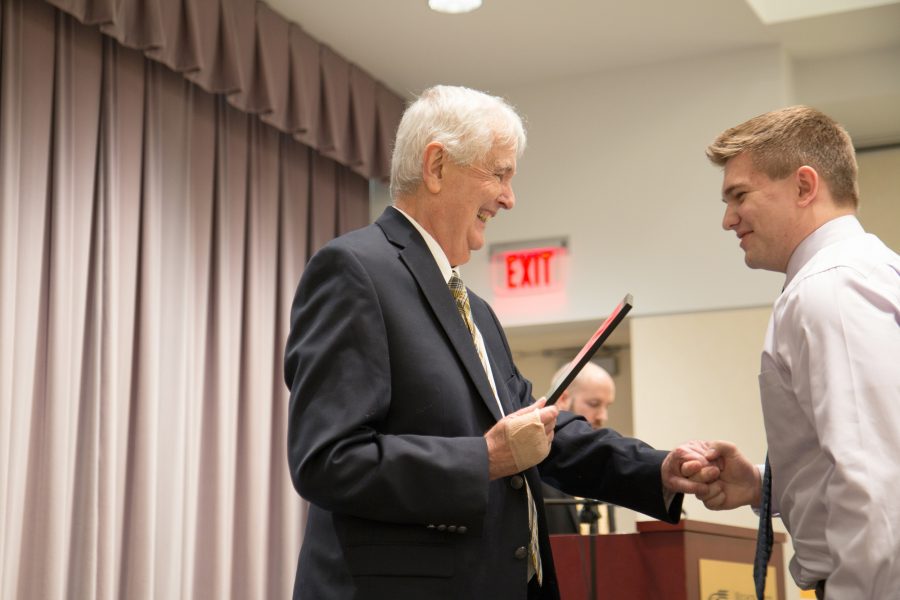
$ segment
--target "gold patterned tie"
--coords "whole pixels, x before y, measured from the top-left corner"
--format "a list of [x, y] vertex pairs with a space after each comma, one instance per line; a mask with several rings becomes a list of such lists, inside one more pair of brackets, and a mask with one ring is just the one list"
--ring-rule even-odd
[[[482, 349], [478, 342], [478, 338], [472, 316], [470, 303], [466, 289], [456, 270], [453, 270], [448, 285], [456, 302], [457, 308], [464, 322], [472, 337], [473, 343], [483, 367], [488, 375], [488, 364]], [[527, 480], [525, 480], [528, 503], [528, 513], [530, 536], [529, 552], [531, 563], [539, 585], [542, 584], [542, 571], [538, 535], [538, 527], [535, 503]], [[497, 392], [489, 374], [488, 379], [496, 396]]]
[[[477, 335], [471, 311], [471, 307], [466, 288], [457, 272], [453, 270], [448, 285], [456, 302], [457, 308], [472, 338], [476, 351], [484, 369], [487, 375], [489, 367], [486, 358], [482, 349], [478, 343]], [[496, 390], [492, 378], [488, 375], [488, 380], [496, 396]]]

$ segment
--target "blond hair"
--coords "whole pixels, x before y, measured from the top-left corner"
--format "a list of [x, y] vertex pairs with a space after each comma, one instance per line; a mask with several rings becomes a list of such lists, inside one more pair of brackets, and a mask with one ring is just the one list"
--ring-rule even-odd
[[850, 136], [840, 124], [821, 112], [808, 106], [797, 105], [762, 114], [723, 132], [706, 148], [706, 155], [715, 165], [724, 166], [730, 158], [746, 151], [750, 155], [753, 166], [772, 179], [783, 179], [803, 165], [813, 167], [826, 184], [836, 205], [857, 207], [859, 199], [855, 151]]

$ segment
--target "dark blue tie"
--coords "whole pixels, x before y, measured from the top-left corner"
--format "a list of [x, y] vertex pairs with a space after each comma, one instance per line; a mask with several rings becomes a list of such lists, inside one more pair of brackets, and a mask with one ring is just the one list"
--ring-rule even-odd
[[759, 509], [759, 526], [753, 573], [757, 599], [763, 600], [766, 580], [767, 567], [771, 554], [773, 543], [773, 535], [771, 513], [771, 469], [767, 456], [762, 484], [761, 503]]

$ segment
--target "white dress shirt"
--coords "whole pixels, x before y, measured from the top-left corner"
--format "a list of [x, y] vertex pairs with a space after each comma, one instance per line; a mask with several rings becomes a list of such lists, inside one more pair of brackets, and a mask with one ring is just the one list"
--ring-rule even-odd
[[855, 217], [845, 216], [826, 223], [799, 245], [789, 261], [785, 289], [774, 305], [761, 360], [760, 389], [773, 478], [773, 501], [792, 537], [795, 553], [789, 569], [800, 587], [808, 589], [827, 577], [828, 600], [900, 599], [900, 257], [872, 234], [866, 234]]

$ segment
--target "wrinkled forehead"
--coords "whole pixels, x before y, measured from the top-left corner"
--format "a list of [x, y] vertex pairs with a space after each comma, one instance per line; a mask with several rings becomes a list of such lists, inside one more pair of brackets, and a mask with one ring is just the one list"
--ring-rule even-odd
[[504, 149], [500, 149], [492, 154], [492, 161], [495, 166], [506, 166], [515, 167], [517, 163], [517, 159], [514, 153]]
[[488, 153], [484, 160], [485, 166], [493, 169], [497, 169], [515, 171], [517, 163], [517, 153], [515, 147], [507, 144], [495, 144]]

